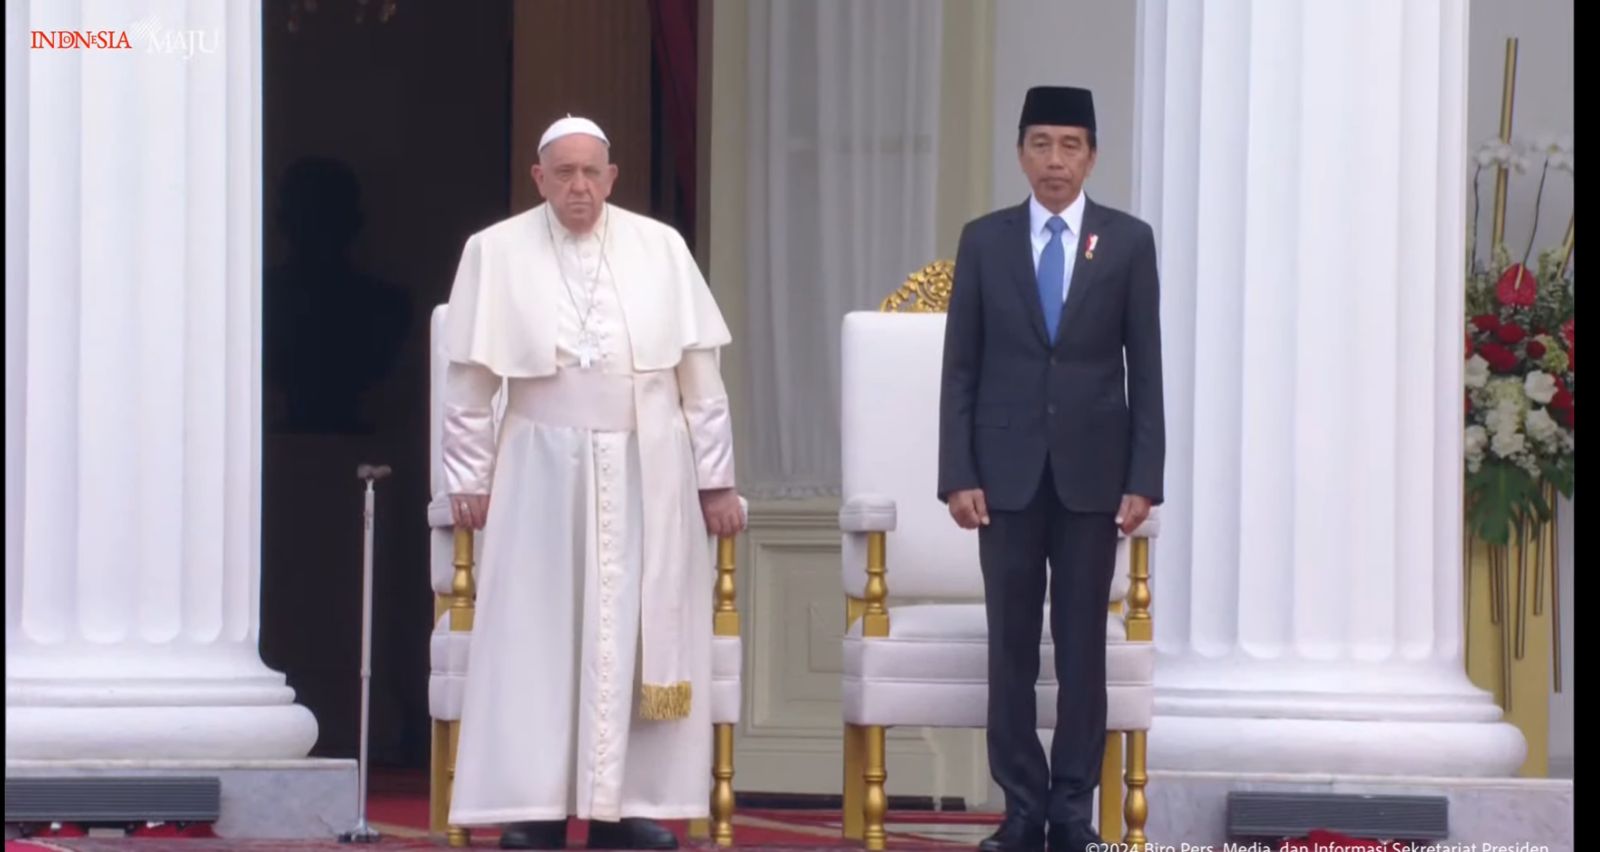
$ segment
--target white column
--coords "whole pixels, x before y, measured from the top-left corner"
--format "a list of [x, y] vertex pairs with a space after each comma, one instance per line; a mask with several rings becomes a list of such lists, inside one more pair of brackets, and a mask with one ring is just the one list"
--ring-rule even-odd
[[1144, 0], [1141, 6], [1139, 204], [1161, 241], [1169, 450], [1167, 505], [1153, 570], [1158, 648], [1157, 717], [1150, 739], [1150, 765], [1161, 769], [1415, 775], [1510, 776], [1522, 761], [1526, 743], [1489, 697], [1467, 680], [1462, 655], [1462, 384], [1467, 5], [1461, 0], [1286, 2]]
[[[300, 758], [316, 740], [316, 721], [258, 655], [261, 445], [261, 139], [259, 2], [57, 2], [7, 3], [6, 504], [6, 753], [8, 759]], [[29, 29], [126, 32], [130, 49], [30, 49]]]

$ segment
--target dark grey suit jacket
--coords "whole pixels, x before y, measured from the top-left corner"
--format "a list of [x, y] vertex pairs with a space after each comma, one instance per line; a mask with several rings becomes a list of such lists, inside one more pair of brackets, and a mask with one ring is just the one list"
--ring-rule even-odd
[[[1036, 491], [1048, 458], [1061, 502], [1072, 512], [1116, 512], [1125, 493], [1148, 497], [1154, 505], [1163, 501], [1164, 427], [1157, 255], [1151, 227], [1137, 218], [1086, 200], [1078, 251], [1056, 343], [1050, 346], [1037, 290], [1027, 202], [968, 222], [960, 238], [946, 328], [941, 399], [938, 495], [942, 501], [958, 489], [983, 488], [990, 510], [1015, 511], [1025, 508]], [[1091, 234], [1099, 237], [1092, 258], [1086, 257]]]

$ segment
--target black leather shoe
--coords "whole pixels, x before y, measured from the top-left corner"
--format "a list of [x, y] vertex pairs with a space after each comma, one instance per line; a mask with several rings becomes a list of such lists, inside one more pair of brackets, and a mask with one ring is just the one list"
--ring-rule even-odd
[[525, 849], [558, 850], [565, 848], [567, 831], [567, 820], [520, 822], [507, 825], [502, 832], [499, 846], [503, 849]]
[[1083, 852], [1102, 848], [1103, 842], [1098, 834], [1087, 822], [1078, 821], [1069, 823], [1053, 822], [1049, 825], [1049, 852]]
[[1044, 852], [1046, 838], [1044, 826], [1025, 822], [1016, 818], [1007, 818], [994, 834], [979, 843], [979, 852]]
[[640, 818], [626, 818], [618, 822], [591, 822], [589, 826], [588, 849], [621, 850], [672, 850], [678, 848], [677, 838], [669, 829], [651, 820]]

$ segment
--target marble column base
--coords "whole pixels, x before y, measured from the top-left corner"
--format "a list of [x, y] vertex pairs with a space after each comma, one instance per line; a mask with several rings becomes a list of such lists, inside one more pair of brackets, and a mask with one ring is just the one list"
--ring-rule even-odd
[[1221, 850], [1225, 841], [1226, 800], [1229, 792], [1310, 792], [1339, 794], [1440, 795], [1448, 797], [1449, 844], [1500, 844], [1509, 849], [1536, 849], [1542, 852], [1572, 852], [1574, 810], [1573, 781], [1569, 779], [1381, 777], [1320, 774], [1239, 774], [1157, 770], [1149, 772], [1147, 833], [1152, 842], [1180, 846], [1184, 843], [1212, 846]]
[[[224, 705], [185, 703], [181, 699], [168, 704], [145, 706], [72, 706], [68, 705], [6, 706], [6, 757], [22, 760], [52, 761], [69, 756], [74, 760], [257, 760], [294, 759], [307, 754], [316, 742], [319, 727], [309, 709], [293, 703]], [[12, 684], [8, 681], [8, 701], [12, 699]]]
[[290, 839], [332, 838], [354, 826], [357, 814], [358, 766], [354, 760], [302, 759], [245, 761], [189, 760], [85, 760], [69, 761], [7, 760], [6, 778], [210, 776], [221, 779], [221, 810], [214, 830], [220, 837]]

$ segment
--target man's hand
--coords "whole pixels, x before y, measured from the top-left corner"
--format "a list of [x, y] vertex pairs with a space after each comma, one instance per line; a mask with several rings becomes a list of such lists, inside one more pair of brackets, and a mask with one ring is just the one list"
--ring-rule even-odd
[[990, 523], [983, 489], [969, 489], [954, 492], [949, 496], [947, 503], [950, 514], [962, 529], [976, 529], [980, 526], [986, 526]]
[[1125, 495], [1122, 500], [1121, 505], [1116, 516], [1116, 521], [1124, 535], [1130, 535], [1144, 523], [1151, 511], [1151, 501], [1147, 498], [1137, 495]]
[[706, 490], [700, 491], [700, 501], [708, 532], [720, 538], [735, 535], [744, 527], [744, 519], [737, 491], [733, 488]]
[[488, 494], [450, 494], [453, 521], [456, 526], [472, 530], [481, 530], [486, 523], [490, 498]]

